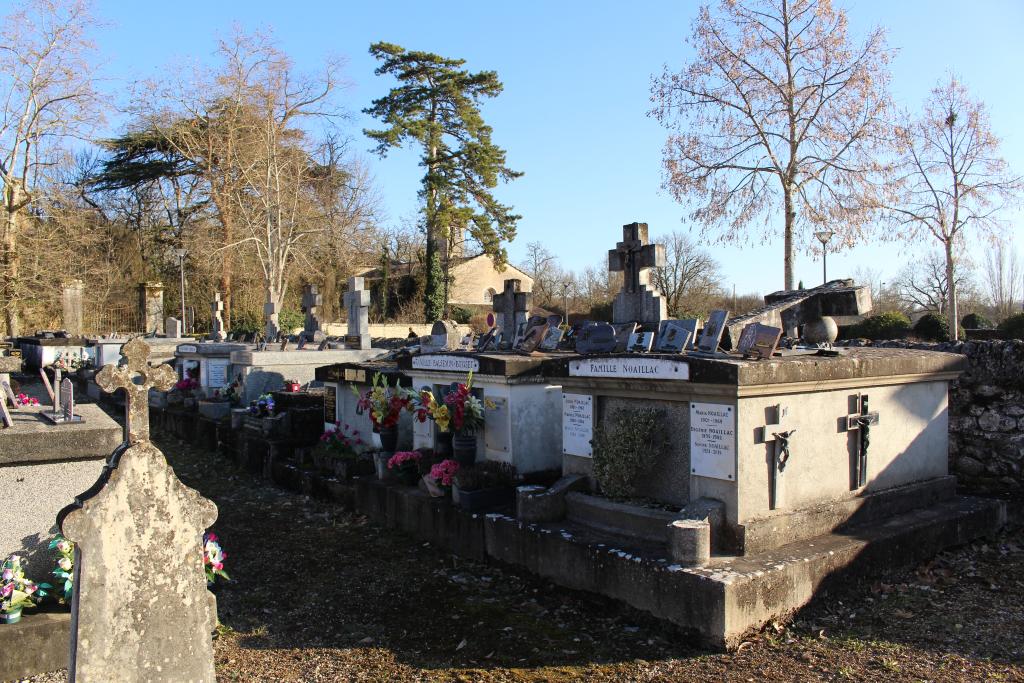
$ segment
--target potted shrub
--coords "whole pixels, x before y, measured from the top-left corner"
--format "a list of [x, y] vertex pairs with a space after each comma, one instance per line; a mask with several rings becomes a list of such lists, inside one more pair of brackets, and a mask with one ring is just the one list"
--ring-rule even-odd
[[357, 398], [357, 414], [369, 412], [374, 432], [379, 434], [383, 451], [394, 452], [397, 446], [399, 418], [403, 409], [410, 410], [415, 393], [400, 387], [397, 381], [394, 387], [389, 386], [385, 377], [380, 373], [375, 373], [373, 377], [371, 387], [362, 393], [354, 386], [349, 386]]
[[452, 489], [453, 502], [467, 512], [476, 512], [511, 505], [516, 477], [516, 470], [511, 464], [492, 461], [486, 461], [472, 468], [461, 469], [456, 473]]
[[443, 497], [448, 495], [454, 480], [455, 475], [460, 469], [459, 463], [454, 460], [446, 459], [432, 466], [428, 474], [423, 476], [423, 480], [429, 494], [434, 497]]
[[49, 584], [37, 584], [26, 578], [21, 563], [21, 558], [17, 555], [11, 555], [4, 562], [0, 571], [0, 617], [4, 623], [11, 624], [18, 623], [22, 617], [22, 609], [35, 606], [38, 599], [46, 595], [44, 588], [50, 588]]
[[419, 462], [423, 455], [417, 451], [406, 451], [404, 452], [397, 452], [387, 461], [387, 468], [395, 472], [400, 482], [405, 485], [410, 486], [415, 486], [420, 479]]

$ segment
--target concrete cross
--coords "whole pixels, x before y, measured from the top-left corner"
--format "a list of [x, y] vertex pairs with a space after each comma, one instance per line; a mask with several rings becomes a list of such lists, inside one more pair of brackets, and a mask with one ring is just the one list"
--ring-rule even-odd
[[857, 432], [856, 445], [856, 453], [853, 476], [854, 488], [859, 488], [865, 486], [867, 482], [867, 459], [870, 442], [870, 427], [880, 423], [880, 415], [877, 411], [871, 412], [869, 406], [869, 397], [864, 394], [858, 394], [852, 399], [855, 405], [854, 412], [846, 416], [846, 432]]
[[665, 266], [665, 249], [663, 245], [648, 244], [648, 224], [636, 222], [623, 226], [623, 241], [618, 243], [615, 249], [609, 250], [609, 272], [624, 272], [623, 292], [638, 293], [642, 287], [650, 284], [649, 268]]
[[791, 439], [796, 430], [788, 421], [788, 408], [776, 403], [773, 410], [774, 414], [774, 421], [770, 422], [759, 428], [762, 433], [762, 443], [771, 444], [772, 466], [772, 473], [769, 505], [770, 509], [780, 509], [784, 504], [785, 493], [784, 486], [785, 479], [784, 475], [791, 455], [790, 446]]
[[504, 289], [502, 293], [494, 295], [492, 302], [492, 309], [499, 317], [499, 329], [509, 342], [514, 341], [510, 338], [516, 334], [520, 323], [525, 322], [531, 303], [532, 295], [528, 292], [521, 292], [521, 280], [512, 278], [504, 280]]
[[220, 293], [216, 292], [211, 303], [211, 338], [219, 342], [225, 338], [223, 315], [224, 305]]
[[370, 302], [370, 292], [364, 289], [364, 277], [351, 277], [348, 281], [348, 290], [344, 296], [344, 302], [347, 310], [348, 330], [346, 341], [347, 346], [363, 349], [370, 349], [368, 314]]
[[319, 294], [317, 285], [304, 285], [302, 301], [302, 308], [305, 315], [305, 332], [311, 336], [320, 330], [321, 325], [318, 316], [318, 307], [322, 306], [322, 296]]
[[135, 337], [121, 348], [121, 354], [126, 361], [124, 365], [109, 364], [104, 366], [95, 377], [96, 384], [106, 392], [112, 393], [118, 389], [124, 389], [126, 393], [126, 423], [128, 444], [135, 444], [149, 440], [148, 394], [151, 388], [163, 391], [170, 390], [176, 379], [175, 371], [168, 365], [151, 366], [148, 361], [150, 350], [149, 345], [139, 337]]

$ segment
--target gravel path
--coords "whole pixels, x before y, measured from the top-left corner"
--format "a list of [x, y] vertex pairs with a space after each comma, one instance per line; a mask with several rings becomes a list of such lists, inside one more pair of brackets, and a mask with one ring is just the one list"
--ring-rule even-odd
[[[822, 681], [1024, 681], [1024, 532], [1019, 528], [994, 540], [947, 552], [925, 565], [873, 582], [858, 582], [817, 599], [788, 625], [774, 624], [727, 655], [692, 649], [684, 635], [668, 624], [602, 597], [566, 590], [524, 572], [466, 561], [392, 531], [382, 530], [335, 506], [278, 490], [240, 470], [225, 459], [170, 439], [157, 440], [181, 478], [217, 502], [221, 516], [214, 528], [229, 555], [226, 568], [234, 580], [217, 588], [221, 627], [216, 644], [218, 681]], [[51, 674], [31, 680], [54, 683], [64, 676]]]

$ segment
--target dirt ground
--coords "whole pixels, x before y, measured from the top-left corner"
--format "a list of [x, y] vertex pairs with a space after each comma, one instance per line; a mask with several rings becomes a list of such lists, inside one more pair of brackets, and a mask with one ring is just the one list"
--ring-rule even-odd
[[[863, 681], [1024, 681], [1024, 530], [1004, 531], [999, 538], [950, 551], [917, 568], [893, 573], [883, 581], [859, 581], [819, 597], [788, 624], [773, 624], [728, 655], [701, 651], [671, 625], [602, 597], [570, 591], [518, 570], [467, 561], [398, 533], [373, 527], [365, 518], [334, 506], [273, 488], [217, 455], [157, 436], [157, 441], [182, 479], [218, 503], [221, 515], [213, 530], [221, 537], [232, 581], [216, 588], [221, 625], [215, 647], [218, 681]], [[62, 674], [50, 675], [37, 681], [63, 680]]]

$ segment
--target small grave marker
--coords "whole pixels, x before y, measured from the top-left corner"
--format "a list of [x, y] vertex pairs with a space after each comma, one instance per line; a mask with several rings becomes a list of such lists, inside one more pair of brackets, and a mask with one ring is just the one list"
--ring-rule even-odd
[[662, 322], [655, 348], [658, 352], [673, 353], [679, 353], [684, 350], [692, 349], [695, 336], [701, 322], [697, 319], [690, 319], [686, 320], [666, 320]]
[[728, 316], [728, 311], [717, 309], [711, 312], [707, 321], [704, 327], [697, 346], [698, 350], [707, 353], [715, 353], [718, 349]]
[[0, 395], [0, 402], [5, 403], [9, 400], [13, 409], [17, 411], [19, 408], [17, 398], [7, 380], [2, 382], [0, 382], [0, 387], [2, 387], [2, 395]]

